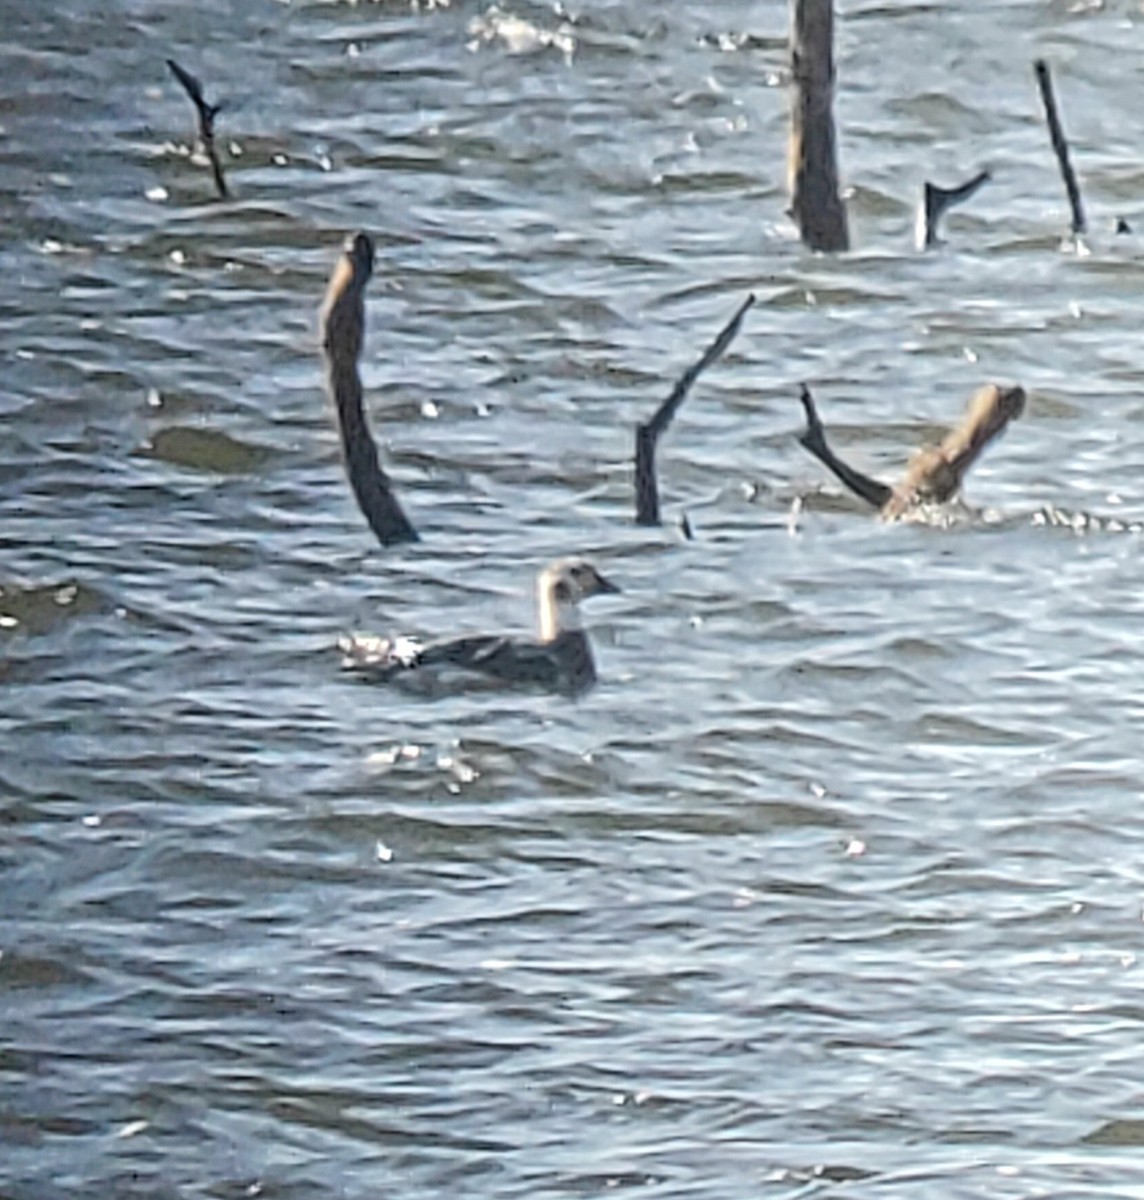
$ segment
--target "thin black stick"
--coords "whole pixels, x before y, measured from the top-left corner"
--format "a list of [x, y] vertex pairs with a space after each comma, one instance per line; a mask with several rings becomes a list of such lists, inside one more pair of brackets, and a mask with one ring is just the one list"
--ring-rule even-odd
[[932, 248], [940, 239], [939, 225], [942, 217], [948, 209], [969, 199], [991, 178], [990, 170], [983, 170], [971, 179], [953, 188], [947, 189], [926, 181], [924, 185], [923, 203], [919, 216], [918, 242], [921, 248]]
[[1070, 162], [1068, 145], [1058, 114], [1049, 67], [1044, 60], [1038, 58], [1033, 65], [1046, 114], [1052, 144], [1065, 185], [1072, 214], [1071, 230], [1075, 236], [1087, 231], [1079, 186]]
[[667, 398], [656, 411], [650, 422], [637, 424], [635, 433], [636, 523], [643, 525], [658, 525], [660, 518], [655, 466], [656, 445], [660, 436], [665, 432], [679, 407], [699, 375], [722, 355], [738, 332], [745, 314], [755, 303], [755, 294], [750, 294], [702, 357], [682, 375]]
[[358, 364], [364, 333], [364, 289], [373, 271], [374, 247], [370, 237], [360, 232], [350, 237], [331, 277], [320, 315], [323, 351], [327, 372], [327, 385], [337, 411], [344, 458], [350, 484], [360, 508], [382, 545], [418, 541], [418, 535], [392, 492], [390, 481], [380, 465], [378, 451], [363, 409], [363, 393]]
[[205, 100], [201, 82], [172, 59], [167, 59], [166, 63], [193, 103], [197, 111], [199, 136], [210, 163], [215, 184], [220, 197], [224, 199], [228, 197], [228, 191], [223, 172], [214, 141], [214, 121], [222, 105], [211, 105]]

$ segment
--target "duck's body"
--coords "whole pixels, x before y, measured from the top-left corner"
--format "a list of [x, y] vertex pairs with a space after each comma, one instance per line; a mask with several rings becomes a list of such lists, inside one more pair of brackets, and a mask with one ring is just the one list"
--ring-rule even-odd
[[580, 624], [579, 601], [594, 595], [620, 591], [585, 559], [569, 558], [554, 562], [538, 576], [539, 635], [534, 639], [516, 635], [479, 634], [437, 639], [421, 644], [410, 639], [355, 635], [340, 640], [344, 666], [379, 680], [390, 679], [409, 672], [428, 673], [451, 669], [513, 685], [535, 687], [568, 694], [580, 694], [596, 683], [596, 672], [589, 637]]

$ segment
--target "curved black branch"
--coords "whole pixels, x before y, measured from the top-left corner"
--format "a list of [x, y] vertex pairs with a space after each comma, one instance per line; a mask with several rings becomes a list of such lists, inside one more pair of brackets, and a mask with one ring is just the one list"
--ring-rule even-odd
[[637, 424], [635, 432], [636, 522], [642, 525], [659, 525], [659, 503], [655, 467], [655, 453], [658, 440], [667, 428], [698, 376], [721, 356], [738, 333], [745, 315], [755, 302], [755, 295], [751, 293], [741, 305], [731, 320], [699, 359], [682, 375], [649, 422]]
[[889, 502], [894, 494], [893, 488], [864, 474], [837, 457], [827, 443], [824, 427], [818, 415], [812, 394], [804, 382], [801, 386], [800, 397], [807, 420], [807, 428], [799, 437], [800, 443], [839, 478], [847, 487], [876, 508], [880, 509]]
[[334, 269], [320, 315], [323, 353], [327, 371], [327, 385], [337, 411], [346, 470], [354, 495], [367, 521], [383, 545], [419, 540], [418, 535], [392, 492], [390, 481], [381, 467], [378, 452], [363, 409], [362, 388], [358, 365], [364, 333], [364, 289], [373, 271], [374, 249], [371, 239], [361, 231], [347, 240], [345, 250]]
[[991, 178], [990, 170], [983, 170], [968, 181], [949, 189], [943, 188], [928, 181], [925, 181], [918, 241], [924, 249], [938, 244], [940, 219], [948, 209], [969, 199]]
[[215, 184], [220, 197], [225, 199], [229, 194], [214, 139], [214, 121], [221, 109], [221, 105], [211, 105], [205, 99], [201, 82], [172, 59], [168, 58], [166, 63], [172, 73], [180, 83], [197, 111], [199, 136], [210, 163]]
[[1071, 230], [1074, 236], [1085, 232], [1086, 224], [1078, 182], [1070, 161], [1068, 145], [1058, 113], [1048, 64], [1042, 58], [1034, 62], [1034, 68], [1046, 114], [1052, 144], [1065, 185], [1072, 214]]

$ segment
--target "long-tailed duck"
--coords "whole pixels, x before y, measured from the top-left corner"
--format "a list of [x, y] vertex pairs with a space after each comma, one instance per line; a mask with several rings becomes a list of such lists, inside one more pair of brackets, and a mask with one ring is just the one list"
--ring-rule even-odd
[[572, 557], [556, 560], [539, 573], [537, 589], [539, 626], [536, 639], [513, 635], [468, 635], [437, 639], [423, 643], [404, 637], [393, 638], [356, 634], [340, 639], [344, 667], [375, 679], [388, 680], [406, 673], [450, 668], [512, 684], [531, 686], [568, 694], [578, 694], [590, 688], [597, 679], [590, 641], [580, 621], [579, 601], [601, 594], [621, 591], [585, 558]]

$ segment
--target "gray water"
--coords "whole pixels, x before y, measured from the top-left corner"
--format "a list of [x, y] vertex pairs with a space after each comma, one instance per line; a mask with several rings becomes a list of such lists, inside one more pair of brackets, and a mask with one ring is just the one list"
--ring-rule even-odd
[[[834, 259], [804, 253], [784, 215], [785, 5], [774, 0], [485, 4], [1, 0], [0, 124], [0, 1193], [7, 1197], [646, 1197], [1140, 1196], [1144, 1017], [1144, 771], [1141, 766], [1144, 476], [1144, 245], [1112, 233], [1117, 216], [1144, 230], [1144, 17], [1135, 3], [840, 1], [838, 120], [855, 249]], [[569, 551], [588, 552], [625, 590], [588, 610], [602, 683], [581, 702], [505, 690], [430, 698], [365, 684], [339, 672], [334, 642], [348, 628], [417, 633], [529, 626], [535, 568]], [[1028, 387], [1028, 412], [971, 476], [967, 512], [949, 526], [879, 524], [798, 446], [798, 382], [808, 380], [843, 452], [887, 479], [992, 379]], [[358, 227], [378, 239], [363, 374], [386, 459], [423, 542], [382, 552], [352, 503], [321, 381], [313, 315], [344, 233]], [[659, 449], [664, 528], [632, 526], [631, 434], [752, 289], [759, 300], [727, 358], [700, 381]], [[1062, 241], [1068, 217], [1030, 70], [1037, 54], [1051, 61], [1093, 228], [1081, 249]], [[948, 220], [945, 247], [919, 256], [910, 229], [923, 179], [952, 184], [984, 165], [996, 180]], [[214, 100], [233, 200], [217, 201], [167, 55], [200, 74]]]

